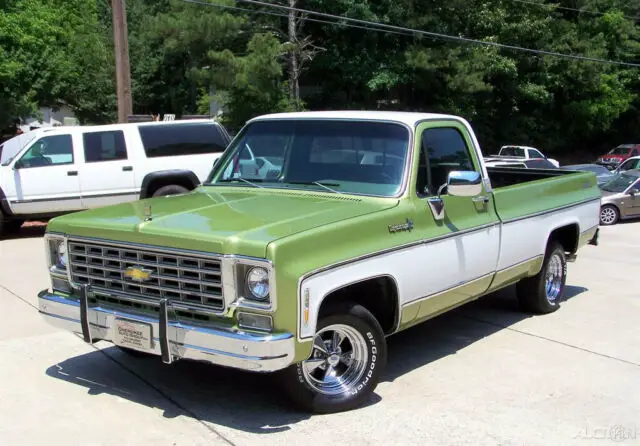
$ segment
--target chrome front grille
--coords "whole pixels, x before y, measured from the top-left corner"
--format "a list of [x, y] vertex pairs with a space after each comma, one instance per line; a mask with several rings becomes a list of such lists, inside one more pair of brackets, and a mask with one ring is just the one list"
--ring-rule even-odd
[[[146, 247], [113, 245], [108, 243], [89, 242], [69, 240], [68, 245], [69, 268], [72, 282], [79, 285], [89, 285], [92, 290], [123, 296], [128, 296], [153, 302], [165, 298], [171, 300], [173, 304], [181, 304], [210, 310], [223, 311], [225, 306], [223, 297], [220, 259], [196, 256], [168, 251], [157, 251]], [[151, 273], [147, 278], [135, 280], [124, 273], [129, 269]]]

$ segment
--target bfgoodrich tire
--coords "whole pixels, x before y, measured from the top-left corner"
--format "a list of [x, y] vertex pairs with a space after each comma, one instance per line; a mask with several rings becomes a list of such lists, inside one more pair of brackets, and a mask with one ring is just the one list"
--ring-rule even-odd
[[543, 314], [550, 313], [556, 311], [559, 307], [566, 281], [567, 271], [567, 264], [564, 249], [558, 242], [551, 242], [547, 247], [547, 249], [541, 270], [538, 274], [532, 277], [523, 279], [517, 283], [516, 288], [517, 294], [521, 308], [528, 312]]
[[361, 305], [349, 303], [332, 307], [320, 318], [314, 339], [312, 353], [307, 360], [294, 364], [282, 372], [281, 377], [285, 388], [294, 402], [307, 411], [318, 413], [333, 413], [353, 409], [363, 404], [375, 389], [386, 364], [387, 352], [386, 342], [383, 331], [375, 317]]
[[189, 192], [189, 189], [179, 185], [168, 185], [160, 188], [153, 193], [152, 197], [166, 196], [179, 194], [183, 194]]

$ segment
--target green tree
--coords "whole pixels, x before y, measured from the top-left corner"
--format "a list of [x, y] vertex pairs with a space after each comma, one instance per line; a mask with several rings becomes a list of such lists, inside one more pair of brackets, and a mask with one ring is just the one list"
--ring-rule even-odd
[[284, 76], [283, 65], [286, 61], [287, 49], [273, 33], [261, 33], [254, 35], [248, 43], [245, 56], [237, 56], [228, 50], [217, 52], [209, 52], [208, 57], [212, 66], [211, 73], [211, 82], [220, 91], [218, 99], [226, 110], [223, 120], [226, 125], [233, 129], [237, 129], [249, 119], [259, 114], [293, 110], [295, 106], [289, 95], [287, 82], [283, 80]]

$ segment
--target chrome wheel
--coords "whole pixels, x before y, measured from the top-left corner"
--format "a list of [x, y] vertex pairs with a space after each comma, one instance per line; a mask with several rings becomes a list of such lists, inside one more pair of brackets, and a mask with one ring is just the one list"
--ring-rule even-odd
[[564, 268], [559, 254], [553, 254], [549, 260], [546, 273], [545, 283], [546, 295], [548, 301], [553, 304], [559, 297], [561, 292], [564, 275]]
[[607, 225], [613, 224], [616, 220], [617, 219], [617, 215], [616, 210], [610, 207], [603, 207], [600, 212], [600, 219], [602, 224]]
[[363, 335], [357, 330], [350, 326], [341, 324], [336, 324], [325, 327], [317, 333], [314, 339], [311, 356], [302, 363], [302, 369], [305, 380], [317, 392], [328, 395], [336, 395], [348, 392], [359, 382], [363, 375], [369, 358], [368, 346]]

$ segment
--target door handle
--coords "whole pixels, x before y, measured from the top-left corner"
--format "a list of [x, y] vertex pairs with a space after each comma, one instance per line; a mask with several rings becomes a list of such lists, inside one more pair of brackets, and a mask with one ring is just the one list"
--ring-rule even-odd
[[76, 171], [68, 171], [67, 174], [69, 176], [77, 176], [78, 174], [78, 172]]
[[133, 169], [133, 167], [131, 166], [123, 166], [122, 169], [124, 171], [132, 171]]
[[476, 203], [488, 203], [489, 201], [489, 197], [487, 196], [478, 196], [472, 198], [472, 201]]

